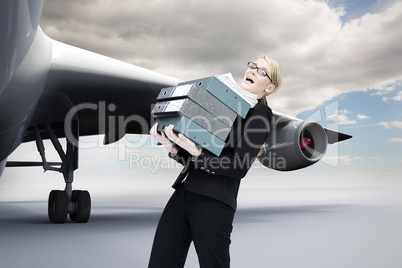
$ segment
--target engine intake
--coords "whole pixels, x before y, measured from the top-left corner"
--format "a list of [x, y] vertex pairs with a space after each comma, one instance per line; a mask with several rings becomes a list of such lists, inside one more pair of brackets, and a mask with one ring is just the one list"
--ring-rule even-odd
[[273, 128], [270, 136], [265, 144], [265, 150], [263, 154], [257, 158], [265, 166], [276, 170], [285, 171], [297, 170], [308, 166], [314, 164], [322, 158], [326, 151], [328, 140], [326, 133], [322, 126], [315, 122], [309, 121], [294, 121], [281, 122], [276, 124], [276, 128]]

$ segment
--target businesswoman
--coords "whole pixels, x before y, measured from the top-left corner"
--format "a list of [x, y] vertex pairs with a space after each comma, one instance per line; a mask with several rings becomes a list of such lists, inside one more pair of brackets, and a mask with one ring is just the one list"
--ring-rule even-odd
[[149, 268], [161, 268], [166, 267], [175, 268], [184, 266], [190, 244], [193, 240], [201, 267], [217, 268], [230, 266], [230, 257], [229, 250], [232, 225], [237, 205], [237, 196], [241, 179], [245, 176], [257, 156], [264, 150], [263, 145], [269, 134], [272, 112], [266, 101], [266, 96], [278, 90], [282, 81], [282, 71], [277, 61], [270, 57], [265, 56], [253, 62], [249, 62], [240, 86], [248, 98], [254, 98], [254, 107], [250, 109], [245, 119], [238, 117], [234, 123], [221, 155], [217, 157], [205, 149], [200, 151], [193, 142], [181, 134], [176, 135], [173, 131], [174, 125], [167, 126], [160, 135], [157, 131], [157, 123], [150, 129], [150, 134], [162, 144], [168, 151], [170, 157], [185, 166], [173, 185], [175, 191], [164, 209], [156, 231], [149, 263]]

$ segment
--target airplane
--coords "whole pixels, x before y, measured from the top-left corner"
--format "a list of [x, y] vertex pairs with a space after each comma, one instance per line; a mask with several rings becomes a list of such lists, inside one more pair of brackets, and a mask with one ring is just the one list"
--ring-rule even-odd
[[[88, 191], [73, 190], [74, 171], [78, 168], [79, 145], [79, 136], [104, 134], [104, 145], [116, 142], [127, 134], [149, 134], [149, 130], [153, 123], [151, 109], [159, 92], [163, 88], [177, 85], [181, 80], [53, 40], [44, 33], [39, 25], [44, 0], [1, 0], [0, 5], [0, 35], [2, 42], [0, 48], [0, 177], [6, 167], [42, 166], [45, 171], [55, 171], [63, 174], [66, 189], [50, 191], [48, 203], [48, 219], [55, 223], [65, 223], [68, 215], [73, 222], [85, 223], [90, 219], [91, 201]], [[326, 151], [327, 145], [349, 139], [350, 135], [324, 128], [316, 122], [302, 120], [274, 112], [273, 138], [266, 142], [268, 146], [265, 155], [274, 153], [286, 160], [287, 166], [276, 168], [283, 171], [300, 169], [315, 163], [321, 159]], [[41, 158], [41, 162], [7, 161], [7, 157], [22, 143], [35, 141]], [[50, 139], [62, 162], [47, 162], [43, 140]], [[264, 163], [264, 155], [259, 158], [265, 166], [276, 169], [270, 161]], [[66, 150], [60, 143], [59, 138], [66, 138]]]

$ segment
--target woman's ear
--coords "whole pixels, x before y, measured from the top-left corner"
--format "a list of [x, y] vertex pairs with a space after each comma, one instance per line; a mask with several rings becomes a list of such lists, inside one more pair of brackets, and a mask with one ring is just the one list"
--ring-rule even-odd
[[266, 90], [265, 88], [265, 92], [268, 94], [272, 93], [275, 89], [275, 85], [271, 84], [270, 84]]

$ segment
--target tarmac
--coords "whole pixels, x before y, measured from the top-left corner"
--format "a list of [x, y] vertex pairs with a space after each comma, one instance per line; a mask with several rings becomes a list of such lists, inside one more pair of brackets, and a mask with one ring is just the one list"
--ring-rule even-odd
[[[231, 267], [238, 268], [250, 267], [297, 268], [398, 268], [402, 267], [402, 185], [398, 179], [376, 183], [348, 183], [320, 184], [310, 180], [301, 178], [293, 182], [289, 179], [255, 179], [252, 171], [246, 182], [242, 183], [232, 236], [231, 253]], [[56, 267], [60, 268], [76, 266], [85, 267], [146, 267], [157, 223], [164, 206], [173, 191], [170, 187], [173, 179], [166, 179], [154, 174], [138, 176], [130, 180], [117, 178], [109, 179], [101, 177], [77, 181], [75, 186], [90, 190], [92, 197], [91, 217], [88, 223], [79, 224], [68, 221], [64, 224], [52, 224], [47, 218], [47, 198], [49, 191], [62, 185], [61, 179], [54, 179], [55, 173], [43, 173], [34, 169], [27, 169], [24, 174], [17, 170], [7, 170], [0, 180], [0, 251], [1, 267]], [[187, 268], [199, 267], [196, 253], [192, 245], [186, 263]], [[24, 177], [29, 173], [33, 178]]]

